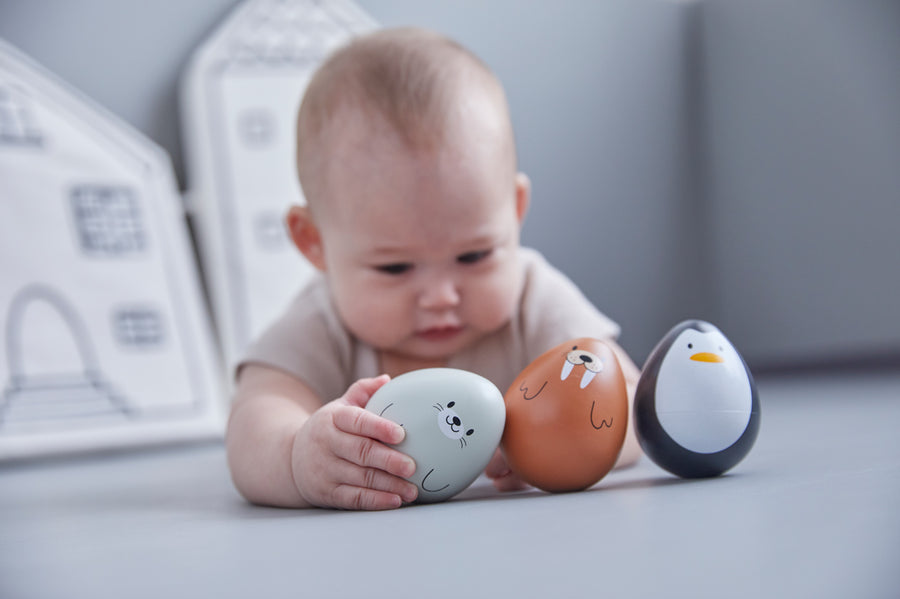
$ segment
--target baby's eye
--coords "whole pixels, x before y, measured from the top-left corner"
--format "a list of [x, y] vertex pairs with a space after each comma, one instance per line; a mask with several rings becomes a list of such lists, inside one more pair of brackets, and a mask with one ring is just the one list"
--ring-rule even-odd
[[410, 271], [414, 266], [410, 263], [396, 263], [392, 264], [388, 264], [375, 266], [375, 270], [381, 273], [391, 275], [400, 275]]
[[457, 257], [457, 261], [462, 264], [475, 264], [489, 257], [492, 253], [492, 249], [469, 252], [462, 254]]

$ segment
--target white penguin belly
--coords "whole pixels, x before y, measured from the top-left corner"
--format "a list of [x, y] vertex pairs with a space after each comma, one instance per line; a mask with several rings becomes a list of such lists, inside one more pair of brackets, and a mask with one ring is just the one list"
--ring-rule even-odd
[[749, 380], [743, 368], [739, 369], [727, 364], [714, 364], [695, 362], [686, 363], [664, 360], [657, 379], [655, 398], [657, 417], [663, 429], [677, 443], [690, 451], [707, 454], [724, 450], [740, 438], [749, 423], [752, 407], [752, 395]]

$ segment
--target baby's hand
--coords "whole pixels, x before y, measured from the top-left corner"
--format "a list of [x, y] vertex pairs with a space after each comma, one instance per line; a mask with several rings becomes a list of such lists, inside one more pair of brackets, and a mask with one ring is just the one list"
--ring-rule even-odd
[[501, 492], [522, 490], [530, 487], [510, 469], [500, 449], [498, 447], [485, 470], [485, 475], [491, 479], [496, 489]]
[[410, 457], [384, 444], [397, 444], [404, 438], [405, 432], [401, 426], [364, 409], [373, 393], [390, 379], [386, 374], [373, 379], [362, 379], [353, 384], [342, 397], [330, 402], [314, 412], [294, 436], [291, 460], [294, 482], [303, 498], [314, 506], [372, 510], [396, 508], [415, 499], [417, 495], [417, 486], [403, 479], [415, 473], [415, 463]]

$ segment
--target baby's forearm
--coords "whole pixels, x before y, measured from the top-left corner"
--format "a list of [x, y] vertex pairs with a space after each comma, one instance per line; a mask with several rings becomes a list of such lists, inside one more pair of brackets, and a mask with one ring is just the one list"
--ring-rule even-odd
[[633, 465], [640, 459], [642, 452], [636, 437], [631, 419], [635, 391], [640, 375], [640, 370], [624, 350], [617, 344], [613, 344], [613, 349], [616, 354], [626, 381], [626, 385], [628, 400], [628, 409], [629, 421], [626, 436], [623, 447], [615, 466], [617, 469]]
[[226, 437], [226, 444], [229, 466], [235, 487], [248, 501], [259, 504], [283, 507], [309, 507], [308, 503], [302, 498], [294, 482], [291, 463], [292, 447], [296, 433], [308, 417], [308, 413], [298, 404], [290, 399], [273, 394], [263, 394], [250, 397], [239, 397], [230, 416]]

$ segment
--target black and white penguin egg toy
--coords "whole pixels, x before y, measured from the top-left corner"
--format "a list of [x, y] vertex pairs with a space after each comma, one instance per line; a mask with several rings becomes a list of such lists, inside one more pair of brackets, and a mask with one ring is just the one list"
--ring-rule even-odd
[[742, 357], [718, 328], [705, 321], [689, 320], [676, 325], [656, 346], [647, 358], [636, 390], [634, 402], [634, 426], [641, 448], [656, 464], [674, 474], [686, 478], [700, 478], [720, 475], [741, 461], [751, 449], [758, 435], [760, 419], [758, 393], [751, 374]]

